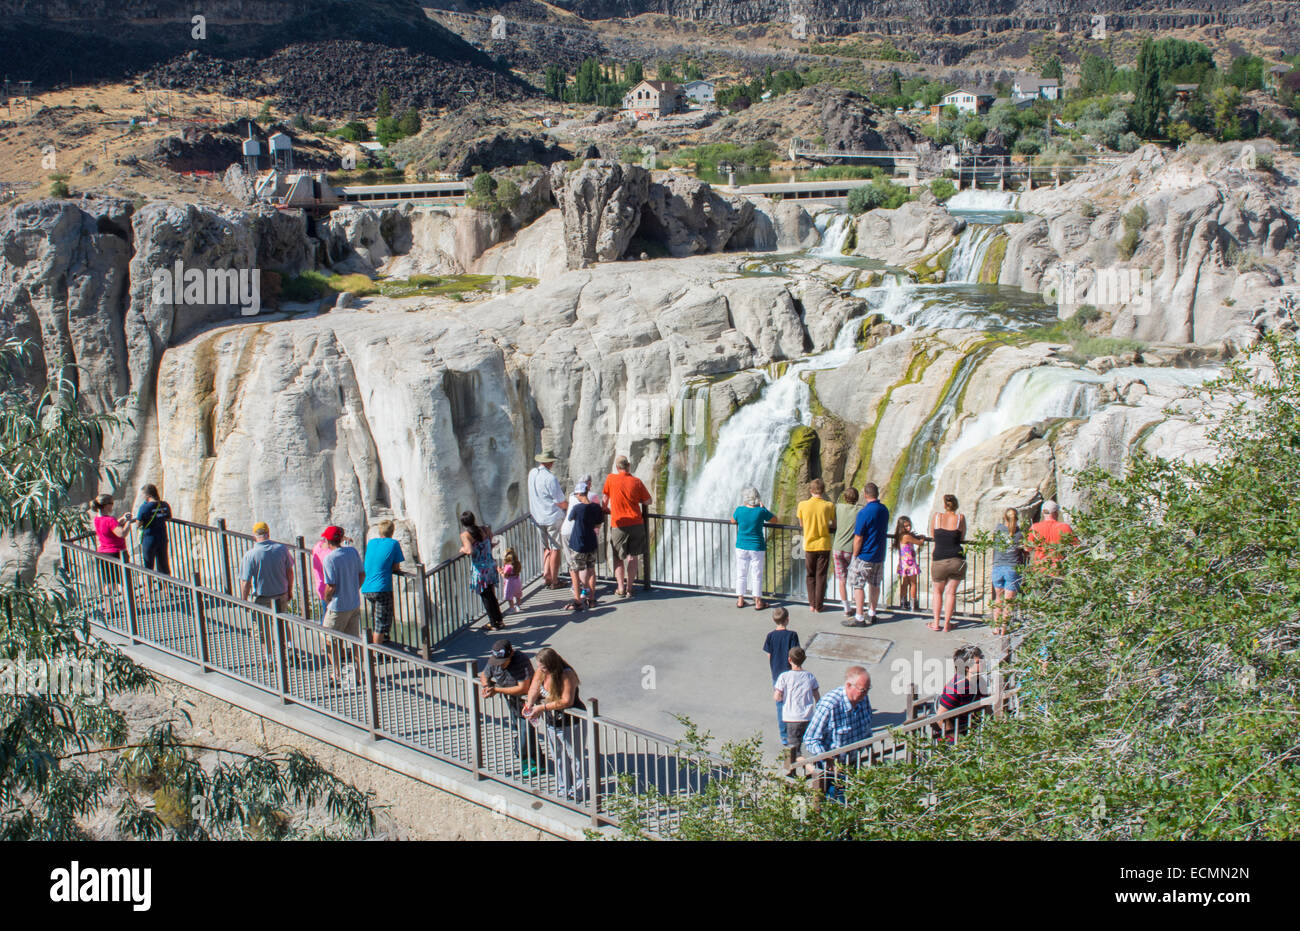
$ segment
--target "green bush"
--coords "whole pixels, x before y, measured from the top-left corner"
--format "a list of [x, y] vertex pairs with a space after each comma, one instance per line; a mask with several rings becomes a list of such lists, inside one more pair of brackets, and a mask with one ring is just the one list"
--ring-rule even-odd
[[872, 184], [856, 188], [850, 191], [847, 201], [847, 210], [856, 215], [877, 208], [894, 209], [916, 198], [905, 188], [887, 180], [873, 182]]
[[1083, 304], [1078, 309], [1073, 316], [1076, 319], [1082, 324], [1087, 324], [1095, 322], [1100, 319], [1102, 315], [1100, 310], [1092, 304]]
[[71, 191], [67, 183], [67, 174], [55, 174], [50, 176], [51, 183], [50, 190], [51, 197], [65, 198], [71, 196]]
[[947, 201], [957, 193], [957, 189], [953, 181], [943, 178], [931, 180], [930, 185], [931, 191], [938, 201], [942, 203]]
[[1127, 260], [1131, 258], [1135, 253], [1140, 241], [1140, 234], [1138, 230], [1134, 229], [1127, 229], [1121, 238], [1117, 246], [1118, 253], [1122, 259]]
[[1255, 158], [1255, 166], [1257, 170], [1268, 172], [1274, 171], [1274, 162], [1272, 153], [1268, 152], [1258, 152]]

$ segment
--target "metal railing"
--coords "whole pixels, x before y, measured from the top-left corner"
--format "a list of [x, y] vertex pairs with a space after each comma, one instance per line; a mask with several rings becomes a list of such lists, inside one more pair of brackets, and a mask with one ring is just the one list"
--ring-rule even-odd
[[[245, 601], [208, 585], [197, 570], [189, 580], [153, 571], [71, 541], [61, 542], [61, 571], [84, 605], [93, 606], [91, 624], [195, 665], [201, 673], [219, 673], [289, 704], [297, 704], [472, 773], [476, 778], [495, 781], [588, 816], [594, 825], [618, 822], [610, 806], [619, 796], [654, 788], [669, 798], [699, 791], [707, 781], [727, 772], [724, 760], [682, 749], [679, 742], [602, 716], [596, 698], [586, 698], [587, 710], [563, 712], [564, 727], [537, 726], [524, 721], [504, 696], [482, 697], [474, 661], [457, 668], [433, 662], [404, 651], [322, 627], [303, 618]], [[677, 816], [670, 803], [644, 815], [646, 831], [664, 834]]]
[[[648, 519], [650, 584], [664, 587], [722, 593], [736, 591], [736, 526], [730, 520], [650, 513]], [[797, 525], [766, 523], [766, 554], [763, 579], [764, 598], [808, 603], [806, 563], [801, 541], [801, 530]], [[991, 551], [986, 547], [965, 543], [967, 573], [957, 589], [955, 616], [974, 617], [982, 615], [991, 603]], [[894, 535], [890, 535], [885, 561], [880, 606], [887, 609], [899, 604], [902, 578], [899, 573], [899, 548]], [[930, 545], [917, 546], [917, 612], [933, 610]], [[832, 607], [840, 600], [833, 565], [828, 570], [825, 604]]]

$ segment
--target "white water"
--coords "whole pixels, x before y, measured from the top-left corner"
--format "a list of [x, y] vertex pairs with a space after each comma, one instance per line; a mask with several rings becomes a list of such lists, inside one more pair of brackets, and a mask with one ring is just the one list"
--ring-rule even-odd
[[856, 339], [862, 318], [853, 318], [843, 326], [832, 348], [826, 352], [791, 364], [779, 378], [768, 377], [768, 383], [756, 400], [746, 405], [724, 423], [718, 434], [713, 453], [680, 497], [681, 503], [677, 513], [693, 516], [729, 518], [740, 502], [743, 489], [752, 486], [758, 489], [765, 504], [771, 505], [778, 465], [792, 430], [799, 426], [810, 426], [812, 421], [810, 388], [801, 376], [808, 371], [839, 367], [856, 354]]
[[944, 204], [950, 210], [1008, 211], [1014, 210], [1018, 201], [1019, 194], [1014, 192], [1004, 192], [970, 189], [966, 189], [958, 192]]
[[945, 278], [946, 283], [976, 283], [988, 249], [998, 234], [996, 227], [969, 223], [960, 235], [958, 242], [951, 255]]
[[820, 236], [820, 243], [808, 251], [812, 255], [822, 257], [836, 257], [842, 255], [842, 249], [852, 229], [852, 218], [848, 214], [835, 211], [823, 211], [814, 218], [814, 224]]
[[993, 408], [963, 421], [957, 436], [949, 439], [932, 472], [928, 500], [899, 501], [899, 514], [908, 515], [919, 532], [928, 532], [929, 521], [937, 498], [943, 491], [934, 487], [948, 467], [977, 446], [1011, 428], [1053, 418], [1082, 418], [1091, 415], [1099, 406], [1100, 386], [1119, 379], [1137, 378], [1147, 382], [1182, 387], [1198, 385], [1219, 373], [1218, 368], [1181, 369], [1141, 366], [1122, 367], [1100, 374], [1087, 370], [1045, 365], [1017, 371], [1004, 385]]

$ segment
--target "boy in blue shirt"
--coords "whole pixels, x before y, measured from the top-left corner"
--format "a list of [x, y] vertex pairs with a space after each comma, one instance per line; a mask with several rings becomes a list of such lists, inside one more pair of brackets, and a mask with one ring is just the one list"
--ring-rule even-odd
[[[776, 628], [767, 634], [763, 648], [768, 655], [773, 686], [782, 673], [790, 670], [789, 653], [791, 648], [800, 646], [799, 638], [796, 632], [788, 630], [789, 616], [786, 608], [778, 607], [773, 609], [772, 615]], [[775, 701], [777, 717], [782, 747], [788, 746], [788, 734], [783, 715], [783, 701]]]

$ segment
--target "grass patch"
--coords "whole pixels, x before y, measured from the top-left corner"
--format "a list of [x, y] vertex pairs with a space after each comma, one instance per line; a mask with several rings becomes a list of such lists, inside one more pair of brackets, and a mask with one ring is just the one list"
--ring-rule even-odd
[[1066, 359], [1081, 364], [1099, 357], [1117, 355], [1128, 352], [1141, 352], [1145, 347], [1145, 343], [1135, 340], [1098, 336], [1089, 333], [1085, 328], [1085, 322], [1076, 315], [1049, 325], [1022, 331], [1020, 335], [1032, 341], [1068, 343], [1072, 350], [1064, 355]]
[[537, 284], [537, 279], [519, 276], [499, 276], [472, 274], [439, 276], [427, 275], [414, 275], [408, 278], [372, 279], [363, 274], [327, 275], [318, 271], [309, 271], [284, 282], [280, 294], [282, 300], [296, 302], [311, 302], [332, 293], [350, 292], [362, 296], [382, 295], [386, 297], [445, 296], [464, 301], [464, 294], [494, 293], [499, 290], [508, 291]]

